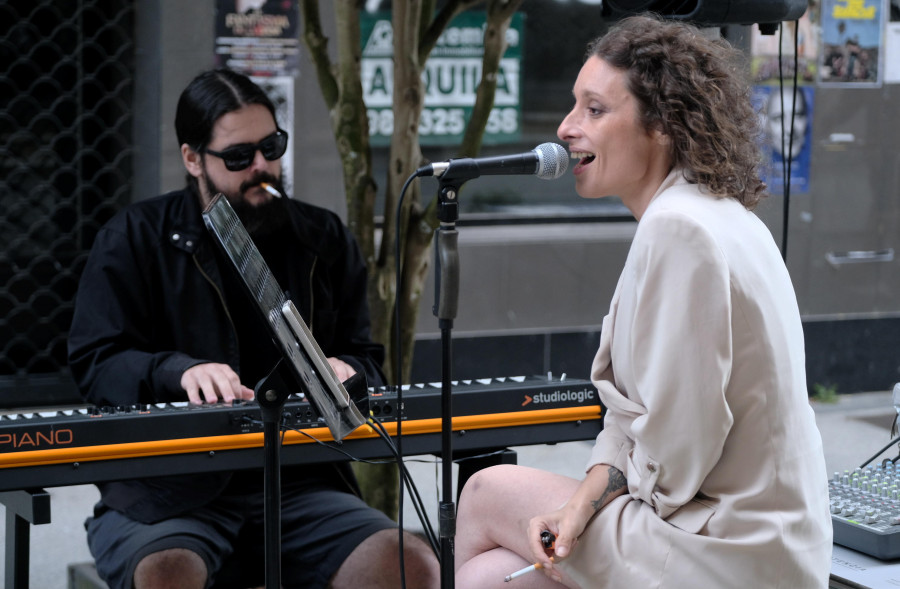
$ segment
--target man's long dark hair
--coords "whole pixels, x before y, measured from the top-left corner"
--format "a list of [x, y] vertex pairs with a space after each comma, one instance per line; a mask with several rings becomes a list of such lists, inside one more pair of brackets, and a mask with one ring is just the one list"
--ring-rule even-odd
[[175, 119], [175, 129], [179, 147], [184, 144], [199, 152], [205, 148], [211, 139], [212, 131], [217, 120], [224, 115], [251, 104], [259, 104], [265, 106], [271, 113], [277, 125], [277, 119], [274, 105], [262, 89], [246, 76], [229, 69], [223, 68], [204, 72], [194, 78], [181, 94], [178, 102]]

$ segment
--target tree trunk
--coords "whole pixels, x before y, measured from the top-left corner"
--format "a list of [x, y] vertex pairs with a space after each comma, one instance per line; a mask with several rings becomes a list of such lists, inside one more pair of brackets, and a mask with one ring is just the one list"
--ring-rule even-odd
[[[460, 12], [485, 0], [448, 0], [435, 15], [435, 0], [396, 0], [391, 4], [394, 41], [393, 106], [394, 124], [386, 183], [384, 221], [377, 255], [374, 206], [377, 185], [373, 178], [367, 118], [360, 73], [360, 4], [358, 0], [334, 0], [337, 37], [337, 63], [332, 63], [327, 52], [327, 39], [322, 31], [318, 0], [301, 0], [304, 42], [313, 63], [325, 103], [329, 111], [336, 144], [341, 159], [348, 211], [348, 225], [360, 244], [369, 271], [368, 290], [373, 339], [384, 345], [388, 356], [384, 368], [390, 383], [409, 382], [420, 299], [427, 275], [433, 232], [438, 225], [434, 198], [423, 208], [418, 181], [409, 182], [401, 207], [400, 194], [411, 174], [423, 163], [418, 130], [424, 99], [422, 76], [425, 61], [447, 25]], [[522, 0], [489, 0], [482, 82], [478, 89], [473, 117], [468, 124], [460, 153], [475, 156], [478, 151], [493, 103], [499, 60], [505, 50], [505, 33]], [[396, 519], [399, 478], [396, 466], [358, 464], [353, 465], [368, 503]], [[399, 252], [401, 266], [399, 286], [396, 257]], [[399, 350], [393, 345], [399, 332]]]

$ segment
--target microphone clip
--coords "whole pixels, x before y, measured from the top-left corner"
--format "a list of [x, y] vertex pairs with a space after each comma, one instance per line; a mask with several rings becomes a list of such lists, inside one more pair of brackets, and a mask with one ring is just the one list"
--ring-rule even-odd
[[450, 180], [446, 181], [441, 178], [438, 192], [437, 217], [442, 224], [453, 224], [459, 219], [459, 206], [458, 197], [461, 186], [465, 181], [465, 179]]

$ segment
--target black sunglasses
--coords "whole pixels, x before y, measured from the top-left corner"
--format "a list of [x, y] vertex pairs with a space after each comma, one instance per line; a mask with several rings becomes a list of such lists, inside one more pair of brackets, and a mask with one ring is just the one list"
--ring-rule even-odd
[[227, 170], [232, 171], [240, 171], [249, 167], [252, 163], [257, 151], [260, 151], [266, 160], [273, 161], [282, 157], [286, 151], [288, 140], [287, 132], [279, 129], [256, 144], [249, 144], [233, 146], [221, 151], [216, 151], [204, 149], [205, 153], [221, 158]]

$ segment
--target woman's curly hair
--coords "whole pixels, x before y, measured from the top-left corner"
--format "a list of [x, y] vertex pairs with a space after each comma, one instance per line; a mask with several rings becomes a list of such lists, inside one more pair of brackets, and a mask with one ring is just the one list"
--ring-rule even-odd
[[759, 178], [760, 153], [758, 145], [759, 121], [750, 101], [750, 89], [743, 68], [745, 61], [743, 54], [723, 40], [710, 40], [691, 25], [675, 21], [667, 21], [653, 14], [626, 18], [588, 46], [587, 57], [597, 56], [615, 68], [625, 71], [629, 90], [637, 98], [644, 128], [662, 131], [670, 138], [674, 166], [684, 169], [688, 181], [705, 186], [713, 195], [733, 197], [751, 211], [765, 194], [766, 186]]

